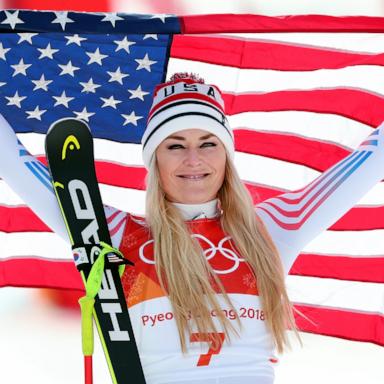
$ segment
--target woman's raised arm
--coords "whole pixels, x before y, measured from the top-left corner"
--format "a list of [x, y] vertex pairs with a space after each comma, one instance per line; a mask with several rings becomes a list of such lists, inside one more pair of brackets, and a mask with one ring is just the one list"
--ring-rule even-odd
[[338, 220], [364, 196], [368, 191], [384, 177], [384, 122], [371, 134], [366, 138], [354, 152], [333, 166], [305, 187], [297, 191], [286, 193], [269, 199], [256, 206], [256, 213], [261, 217], [280, 252], [286, 272], [290, 269], [297, 256], [308, 243]]
[[0, 114], [0, 141], [2, 145], [0, 153], [0, 176], [21, 199], [56, 233], [69, 243], [67, 232], [60, 211], [51, 182], [50, 174], [46, 166], [30, 154], [18, 139], [14, 131], [4, 118]]
[[[53, 189], [49, 172], [46, 166], [28, 152], [19, 140], [11, 127], [0, 113], [0, 141], [1, 145], [0, 156], [0, 176], [10, 187], [37, 215], [46, 224], [56, 233], [68, 243], [69, 239], [56, 197]], [[116, 209], [109, 207], [105, 207], [105, 210], [111, 234], [113, 245], [118, 246], [121, 239], [122, 227], [122, 222], [126, 214]]]

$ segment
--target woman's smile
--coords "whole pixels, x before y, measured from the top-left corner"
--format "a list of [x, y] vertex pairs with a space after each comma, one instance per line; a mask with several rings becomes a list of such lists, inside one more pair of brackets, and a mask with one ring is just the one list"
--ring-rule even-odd
[[201, 174], [193, 174], [179, 175], [177, 176], [188, 180], [194, 180], [199, 181], [210, 175], [207, 173], [203, 173]]

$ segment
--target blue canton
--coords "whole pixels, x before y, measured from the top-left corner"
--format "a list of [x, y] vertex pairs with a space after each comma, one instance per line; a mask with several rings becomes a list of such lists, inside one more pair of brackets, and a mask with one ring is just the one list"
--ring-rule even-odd
[[[145, 127], [155, 85], [164, 81], [172, 35], [179, 28], [177, 17], [161, 15], [137, 16], [109, 13], [95, 14], [64, 12], [3, 11], [0, 14], [0, 97], [0, 111], [17, 132], [33, 132], [44, 133], [55, 120], [66, 117], [75, 117], [88, 121], [94, 137], [108, 139], [120, 142], [139, 143]], [[29, 32], [17, 33], [18, 29]]]

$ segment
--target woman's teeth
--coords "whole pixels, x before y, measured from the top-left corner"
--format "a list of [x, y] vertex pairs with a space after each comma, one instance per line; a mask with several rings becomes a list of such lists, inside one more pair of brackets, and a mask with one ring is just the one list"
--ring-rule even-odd
[[204, 178], [206, 175], [207, 174], [204, 174], [200, 175], [183, 175], [180, 177], [189, 179], [193, 180], [196, 180]]

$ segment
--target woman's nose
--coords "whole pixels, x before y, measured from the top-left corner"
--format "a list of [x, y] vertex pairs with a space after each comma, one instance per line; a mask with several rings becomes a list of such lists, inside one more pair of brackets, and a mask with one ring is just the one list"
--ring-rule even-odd
[[201, 162], [201, 158], [199, 153], [197, 149], [191, 148], [186, 151], [186, 156], [184, 160], [185, 163], [191, 166], [191, 165], [195, 166], [200, 164]]

